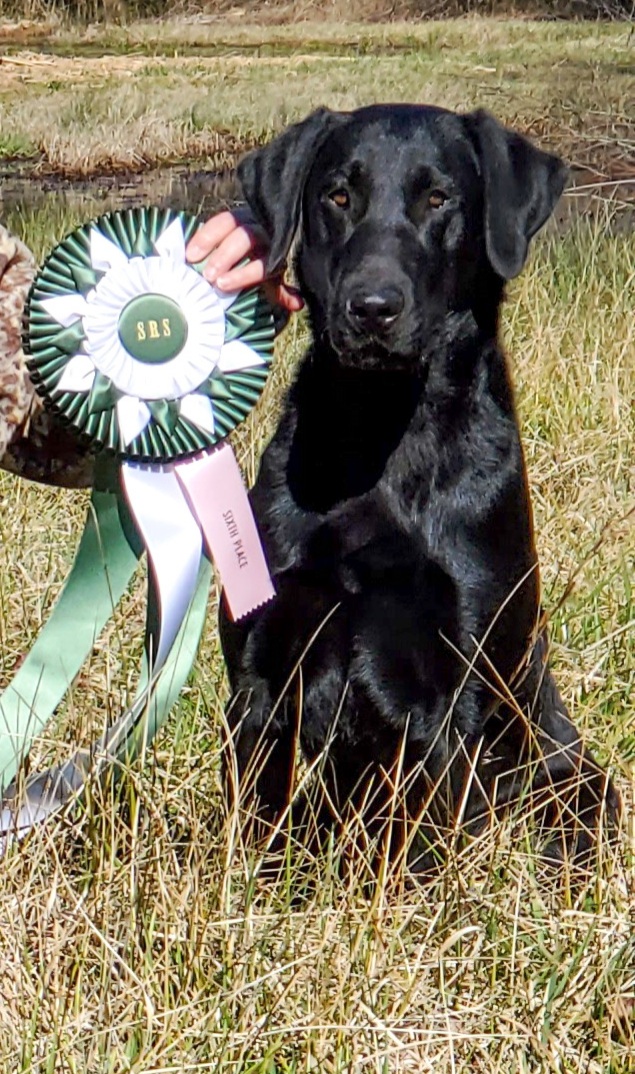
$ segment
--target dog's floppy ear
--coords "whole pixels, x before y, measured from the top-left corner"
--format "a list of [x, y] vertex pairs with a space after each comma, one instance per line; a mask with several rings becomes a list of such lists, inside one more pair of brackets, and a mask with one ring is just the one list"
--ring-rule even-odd
[[530, 240], [550, 216], [562, 192], [567, 176], [567, 168], [559, 157], [540, 150], [522, 136], [502, 126], [487, 111], [479, 110], [469, 115], [475, 132], [484, 182], [484, 203], [486, 248], [491, 265], [502, 278], [511, 279], [520, 273], [526, 259]]
[[299, 223], [304, 185], [319, 146], [331, 129], [343, 120], [343, 115], [323, 108], [312, 113], [303, 121], [290, 127], [268, 144], [249, 153], [238, 165], [238, 175], [247, 203], [269, 239], [270, 243], [266, 266], [268, 274], [275, 272], [284, 262]]

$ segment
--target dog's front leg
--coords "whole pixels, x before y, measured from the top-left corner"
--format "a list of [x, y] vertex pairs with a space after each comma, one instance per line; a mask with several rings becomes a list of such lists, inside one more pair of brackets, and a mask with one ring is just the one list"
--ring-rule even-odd
[[232, 623], [222, 611], [219, 624], [222, 644], [229, 671], [233, 695], [227, 710], [228, 739], [224, 769], [229, 802], [240, 803], [241, 810], [269, 825], [276, 824], [290, 803], [297, 741], [302, 730], [304, 749], [311, 759], [319, 754], [327, 741], [345, 681], [345, 657], [348, 649], [345, 620], [334, 614], [338, 606], [338, 594], [298, 571], [276, 577], [277, 596], [270, 604], [242, 623]]

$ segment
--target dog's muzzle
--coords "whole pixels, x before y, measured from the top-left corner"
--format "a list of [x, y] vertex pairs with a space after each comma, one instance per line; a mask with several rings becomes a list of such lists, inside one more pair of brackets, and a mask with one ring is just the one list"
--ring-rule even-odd
[[405, 308], [405, 296], [401, 290], [392, 286], [367, 290], [359, 289], [349, 296], [345, 305], [346, 315], [353, 328], [360, 334], [375, 338], [383, 338], [392, 328]]

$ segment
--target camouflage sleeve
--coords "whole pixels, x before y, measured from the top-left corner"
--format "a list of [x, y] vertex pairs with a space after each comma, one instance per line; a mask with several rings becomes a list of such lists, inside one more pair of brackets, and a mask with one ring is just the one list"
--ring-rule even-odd
[[22, 320], [24, 303], [36, 271], [35, 262], [29, 250], [0, 225], [0, 460], [11, 443], [21, 435], [34, 402], [34, 391], [29, 379], [21, 343]]
[[92, 459], [89, 452], [46, 411], [30, 380], [22, 347], [22, 325], [25, 300], [36, 273], [36, 263], [29, 249], [0, 225], [0, 467], [36, 481], [70, 487], [86, 487], [92, 483]]

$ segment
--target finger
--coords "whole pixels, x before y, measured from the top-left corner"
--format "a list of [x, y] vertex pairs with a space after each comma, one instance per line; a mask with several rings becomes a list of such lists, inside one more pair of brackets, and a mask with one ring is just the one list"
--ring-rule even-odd
[[280, 276], [270, 279], [266, 279], [266, 272], [263, 258], [258, 258], [216, 279], [216, 285], [220, 290], [230, 292], [244, 289], [264, 283], [265, 294], [272, 305], [278, 305], [290, 312], [299, 312], [304, 306], [304, 302], [298, 290], [286, 283]]
[[229, 211], [224, 211], [210, 218], [201, 226], [188, 243], [186, 251], [187, 260], [195, 262], [199, 261], [210, 254], [223, 240], [240, 226], [237, 216]]
[[240, 227], [229, 234], [207, 259], [203, 272], [204, 277], [210, 282], [216, 282], [219, 277], [228, 275], [239, 262], [247, 256], [251, 257], [260, 255], [261, 250], [253, 233], [246, 228]]
[[[264, 258], [257, 256], [246, 264], [230, 270], [218, 276], [214, 282], [220, 290], [229, 292], [236, 291], [261, 284], [265, 280], [266, 274]], [[204, 274], [207, 276], [207, 266]]]
[[304, 308], [304, 301], [299, 291], [289, 285], [278, 279], [273, 279], [265, 282], [264, 288], [266, 296], [272, 305], [277, 305], [291, 313], [298, 312]]
[[299, 312], [304, 306], [304, 301], [297, 289], [287, 284], [278, 276], [272, 279], [266, 279], [265, 261], [260, 257], [216, 279], [216, 286], [221, 290], [229, 292], [236, 291], [264, 283], [265, 294], [272, 305], [278, 305], [290, 312]]

